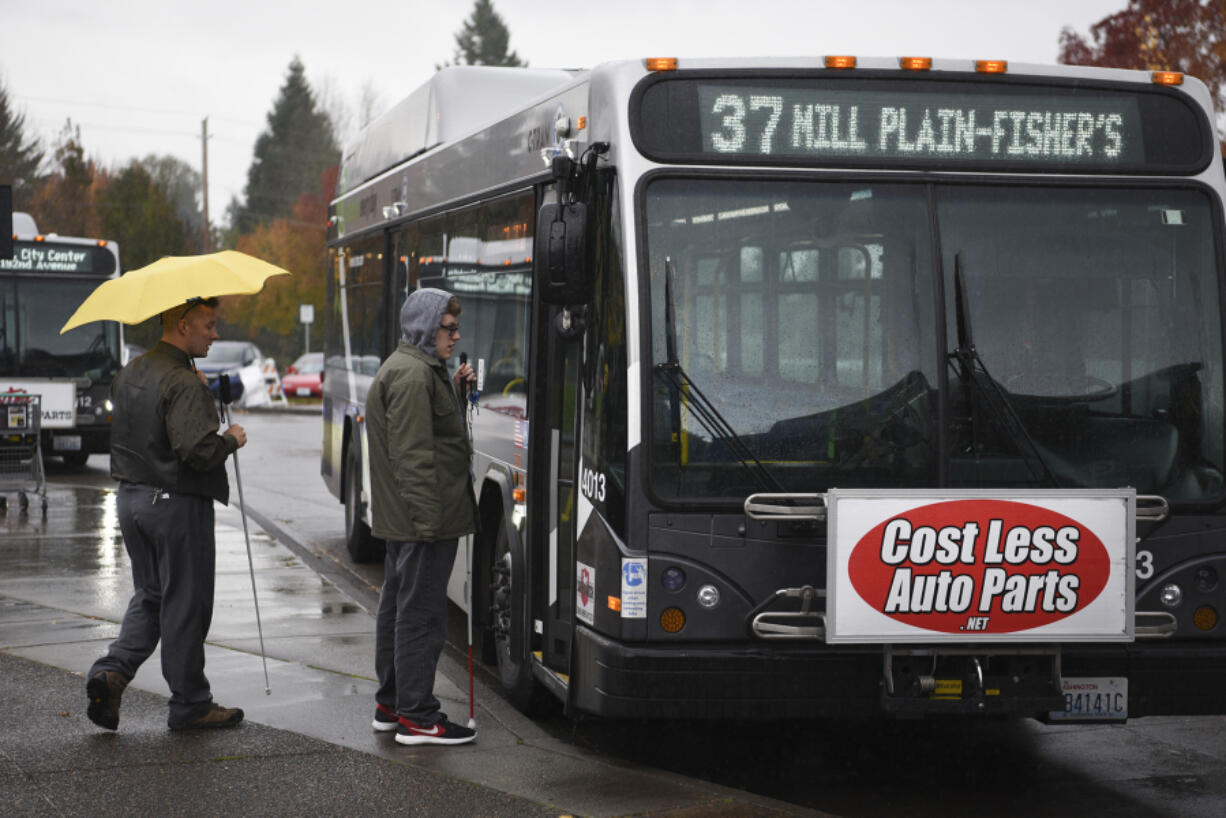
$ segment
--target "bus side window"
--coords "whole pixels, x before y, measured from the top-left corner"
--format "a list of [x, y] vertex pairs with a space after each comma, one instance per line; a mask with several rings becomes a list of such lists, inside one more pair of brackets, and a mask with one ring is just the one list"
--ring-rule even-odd
[[[409, 277], [418, 287], [437, 287], [453, 293], [461, 300], [463, 332], [457, 350], [466, 353], [476, 366], [484, 368], [483, 401], [528, 393], [527, 371], [532, 285], [531, 271], [533, 208], [532, 193], [515, 194], [478, 206], [461, 209], [419, 225], [416, 254], [411, 254]], [[410, 266], [415, 259], [416, 271]]]

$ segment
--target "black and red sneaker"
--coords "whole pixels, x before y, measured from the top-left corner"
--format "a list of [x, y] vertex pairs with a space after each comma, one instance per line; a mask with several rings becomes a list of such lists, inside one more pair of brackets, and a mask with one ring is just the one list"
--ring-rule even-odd
[[444, 715], [440, 720], [430, 725], [420, 725], [402, 717], [396, 730], [395, 742], [406, 745], [431, 744], [450, 745], [468, 743], [475, 739], [477, 731], [452, 723]]
[[372, 723], [373, 729], [378, 732], [388, 732], [396, 730], [399, 724], [399, 718], [394, 711], [382, 704], [377, 704], [375, 717]]

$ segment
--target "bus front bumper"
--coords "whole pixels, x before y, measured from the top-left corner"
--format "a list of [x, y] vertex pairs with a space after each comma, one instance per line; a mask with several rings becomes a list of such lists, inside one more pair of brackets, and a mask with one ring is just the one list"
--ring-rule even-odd
[[[952, 715], [1042, 716], [1063, 698], [1057, 688], [1041, 684], [1052, 667], [1038, 662], [1031, 682], [979, 707], [969, 694], [960, 699], [887, 690], [883, 675], [883, 646], [808, 646], [675, 644], [656, 646], [616, 642], [583, 626], [575, 629], [575, 654], [570, 682], [570, 705], [580, 711], [611, 718], [783, 719], [845, 717]], [[1059, 672], [1065, 677], [1120, 677], [1128, 679], [1128, 717], [1175, 714], [1226, 714], [1226, 642], [1202, 640], [1118, 645], [1066, 645], [1060, 652]]]

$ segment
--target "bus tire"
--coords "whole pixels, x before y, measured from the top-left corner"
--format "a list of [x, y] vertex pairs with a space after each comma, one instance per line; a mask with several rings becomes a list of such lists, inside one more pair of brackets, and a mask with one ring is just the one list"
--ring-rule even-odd
[[[512, 549], [502, 518], [495, 522], [494, 546], [490, 551], [487, 609], [493, 640], [498, 675], [504, 695], [511, 704], [528, 716], [541, 715], [547, 711], [551, 698], [546, 690], [533, 676], [528, 622], [529, 610], [523, 573], [525, 566], [519, 549]], [[512, 634], [517, 632], [522, 635], [521, 648], [516, 651]]]
[[375, 561], [381, 557], [383, 550], [381, 541], [373, 537], [369, 526], [363, 519], [364, 508], [361, 499], [361, 465], [354, 445], [350, 445], [347, 450], [344, 476], [345, 536], [346, 546], [353, 563], [365, 563]]

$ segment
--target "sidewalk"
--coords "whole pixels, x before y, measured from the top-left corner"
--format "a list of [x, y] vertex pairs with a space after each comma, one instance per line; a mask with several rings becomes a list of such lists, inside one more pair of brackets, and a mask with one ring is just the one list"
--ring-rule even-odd
[[[84, 696], [81, 676], [0, 652], [0, 692], [7, 706], [0, 711], [0, 799], [7, 816], [128, 814], [191, 815], [378, 815], [401, 814], [514, 816], [558, 814], [557, 810], [481, 786], [445, 777], [404, 760], [390, 760], [250, 721], [236, 730], [171, 733], [165, 727], [165, 698], [134, 688], [124, 695], [120, 730], [114, 734], [96, 728], [83, 717]], [[12, 600], [4, 600], [5, 620], [10, 621]]]
[[[165, 689], [157, 653], [145, 664], [125, 694], [118, 733], [101, 730], [87, 721], [82, 673], [115, 636], [131, 587], [111, 490], [52, 486], [48, 518], [10, 513], [0, 519], [0, 692], [6, 704], [0, 717], [0, 802], [11, 806], [5, 814], [40, 815], [134, 812], [169, 814], [329, 815], [333, 814], [544, 815], [781, 815], [807, 812], [786, 804], [656, 770], [623, 766], [554, 739], [477, 683], [478, 741], [460, 747], [404, 747], [370, 729], [373, 712], [373, 620], [371, 614], [308, 567], [294, 552], [262, 530], [249, 519], [271, 693], [266, 695], [241, 520], [235, 509], [218, 509], [215, 611], [205, 665], [217, 702], [245, 709], [248, 721], [236, 730], [174, 734], [166, 729]], [[450, 680], [465, 678], [465, 671], [445, 656], [435, 690], [453, 720], [467, 720], [467, 693]], [[258, 503], [275, 501], [279, 521], [307, 513], [310, 502], [248, 489], [247, 506], [285, 538], [302, 536], [254, 511]]]

